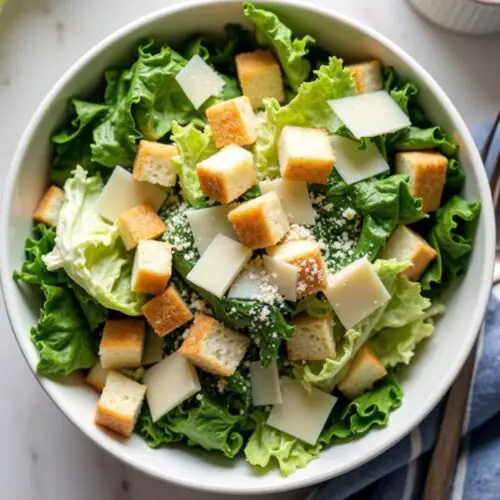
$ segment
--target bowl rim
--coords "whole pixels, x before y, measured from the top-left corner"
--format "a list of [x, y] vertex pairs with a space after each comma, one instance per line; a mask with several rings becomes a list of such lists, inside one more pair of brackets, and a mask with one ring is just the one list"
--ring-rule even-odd
[[313, 485], [352, 471], [384, 452], [406, 436], [432, 411], [443, 397], [455, 379], [473, 347], [481, 326], [488, 302], [495, 252], [495, 219], [488, 181], [477, 147], [466, 125], [447, 95], [427, 71], [411, 56], [389, 39], [364, 23], [348, 16], [303, 0], [267, 0], [256, 4], [296, 7], [322, 15], [330, 20], [346, 25], [367, 36], [386, 48], [415, 71], [442, 103], [462, 140], [470, 152], [471, 168], [474, 172], [482, 202], [481, 214], [488, 228], [485, 234], [484, 247], [485, 257], [482, 269], [484, 284], [476, 296], [472, 322], [473, 332], [466, 337], [466, 347], [447, 369], [446, 373], [432, 394], [418, 407], [412, 425], [391, 436], [369, 450], [356, 461], [352, 461], [332, 473], [328, 471], [320, 471], [307, 477], [294, 480], [292, 476], [278, 484], [237, 487], [233, 485], [205, 485], [168, 474], [168, 469], [162, 474], [110, 448], [104, 439], [96, 439], [79, 426], [77, 419], [70, 416], [46, 383], [44, 377], [39, 377], [29, 362], [20, 340], [20, 336], [27, 334], [10, 311], [15, 308], [16, 302], [6, 293], [8, 280], [12, 280], [4, 248], [7, 244], [11, 200], [21, 165], [34, 133], [48, 109], [64, 87], [87, 64], [109, 46], [144, 26], [176, 13], [210, 5], [243, 4], [238, 0], [191, 0], [158, 9], [127, 24], [107, 36], [91, 48], [64, 73], [40, 103], [26, 128], [16, 149], [8, 171], [0, 208], [0, 283], [7, 316], [16, 341], [30, 369], [42, 388], [65, 417], [90, 439], [117, 459], [148, 475], [176, 485], [202, 491], [230, 494], [258, 494], [275, 493]]

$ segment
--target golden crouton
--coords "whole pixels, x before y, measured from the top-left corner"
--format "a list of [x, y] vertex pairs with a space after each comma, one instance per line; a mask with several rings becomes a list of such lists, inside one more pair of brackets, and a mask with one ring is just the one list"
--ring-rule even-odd
[[179, 349], [179, 353], [181, 354], [201, 369], [219, 376], [229, 376], [233, 374], [243, 358], [250, 342], [249, 338], [243, 334], [225, 327], [215, 319], [204, 314], [199, 314], [191, 326], [188, 331], [187, 337]]
[[409, 151], [407, 152], [398, 152], [395, 156], [395, 164], [397, 173], [410, 175], [410, 192], [414, 196], [422, 199], [424, 212], [432, 212], [437, 210], [440, 206], [444, 185], [446, 181], [447, 165], [448, 159], [443, 155], [434, 151]]
[[140, 240], [137, 246], [133, 264], [132, 275], [131, 289], [136, 292], [140, 293], [157, 294], [162, 292], [165, 288], [172, 274], [172, 252], [170, 244], [166, 242], [153, 240]]
[[395, 259], [401, 262], [411, 262], [411, 266], [401, 273], [404, 276], [413, 281], [417, 281], [431, 262], [436, 256], [436, 251], [419, 235], [405, 226], [399, 226], [391, 235], [381, 253], [380, 258], [385, 259]]
[[52, 226], [56, 226], [58, 221], [59, 213], [62, 207], [64, 200], [64, 191], [60, 188], [56, 186], [50, 186], [44, 195], [37, 208], [32, 218], [37, 222], [46, 224]]
[[267, 249], [267, 253], [276, 260], [290, 264], [298, 267], [297, 290], [297, 296], [302, 297], [316, 293], [327, 288], [328, 282], [326, 267], [322, 257], [320, 247], [316, 241], [306, 240], [298, 240], [284, 243], [275, 247]]
[[135, 368], [141, 366], [145, 335], [145, 323], [143, 319], [120, 319], [106, 321], [99, 349], [100, 360], [103, 368], [107, 370], [121, 368]]
[[257, 182], [257, 175], [253, 160], [253, 155], [245, 149], [235, 145], [229, 145], [214, 155], [206, 159], [197, 165], [197, 174], [203, 193], [210, 198], [224, 204], [232, 202], [243, 194]]
[[148, 203], [144, 203], [133, 208], [121, 214], [117, 220], [117, 225], [122, 239], [126, 249], [130, 250], [136, 247], [139, 241], [145, 239], [153, 239], [162, 235], [168, 228], [157, 214], [153, 206]]
[[165, 187], [175, 186], [177, 178], [176, 168], [172, 160], [178, 153], [175, 145], [169, 145], [151, 141], [141, 140], [139, 144], [135, 158], [133, 169], [133, 175], [136, 180], [141, 181], [145, 181]]
[[353, 400], [372, 387], [375, 382], [387, 375], [387, 371], [366, 343], [358, 351], [354, 358], [347, 374], [338, 385], [338, 388], [347, 399]]
[[376, 60], [369, 61], [345, 66], [352, 72], [356, 85], [357, 89], [360, 94], [383, 90], [383, 84], [382, 67], [380, 61]]
[[108, 370], [103, 369], [101, 362], [97, 361], [96, 363], [87, 374], [86, 381], [88, 385], [98, 392], [102, 392], [106, 382], [107, 374], [108, 376]]
[[289, 181], [301, 181], [309, 183], [326, 184], [335, 162], [335, 157], [326, 131], [321, 129], [308, 128], [289, 126], [285, 126], [281, 132], [278, 145], [280, 170], [282, 178]]
[[162, 337], [188, 322], [193, 318], [193, 315], [177, 291], [174, 285], [170, 285], [167, 289], [144, 305], [142, 311], [148, 322], [157, 334]]
[[96, 424], [107, 428], [127, 438], [131, 436], [139, 414], [147, 387], [115, 371], [110, 371], [107, 377], [105, 386], [98, 402], [95, 417]]
[[331, 315], [319, 318], [306, 315], [302, 315], [292, 320], [296, 328], [291, 338], [286, 342], [288, 358], [290, 361], [303, 360], [322, 360], [335, 357], [335, 342], [333, 334], [333, 318]]
[[241, 146], [250, 145], [256, 141], [257, 137], [257, 127], [256, 118], [251, 106], [249, 99], [245, 96], [241, 96], [233, 99], [221, 102], [210, 107], [206, 110], [206, 114], [211, 127], [214, 138], [217, 148], [221, 148], [233, 144]]
[[239, 82], [244, 95], [249, 98], [253, 108], [256, 109], [263, 107], [263, 99], [272, 97], [276, 99], [281, 103], [285, 101], [284, 85], [279, 65], [269, 51], [258, 50], [250, 53], [241, 53], [236, 55], [235, 59]]
[[259, 197], [252, 199], [241, 204], [234, 209], [228, 214], [228, 218], [241, 243], [247, 247], [255, 249], [259, 248], [263, 248], [274, 245], [280, 241], [289, 230], [289, 223], [288, 218], [282, 207], [278, 195], [273, 191]]

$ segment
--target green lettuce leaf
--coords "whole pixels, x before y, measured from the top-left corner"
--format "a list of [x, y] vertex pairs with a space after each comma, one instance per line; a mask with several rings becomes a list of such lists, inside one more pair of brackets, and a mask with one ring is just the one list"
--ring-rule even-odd
[[454, 196], [436, 212], [434, 224], [430, 231], [427, 239], [437, 252], [437, 257], [424, 274], [421, 281], [423, 290], [432, 295], [436, 295], [452, 281], [457, 278], [461, 277], [465, 274], [473, 245], [473, 235], [476, 223], [480, 213], [481, 202], [469, 202], [459, 196]]
[[361, 437], [373, 428], [382, 427], [387, 425], [390, 413], [400, 407], [402, 403], [403, 392], [394, 374], [390, 373], [376, 384], [374, 388], [360, 396], [350, 403], [343, 399], [336, 404], [320, 437], [319, 443], [325, 445], [333, 444], [337, 441]]
[[131, 291], [131, 276], [133, 255], [124, 248], [117, 227], [101, 218], [95, 208], [103, 187], [100, 177], [88, 177], [86, 171], [79, 167], [75, 170], [74, 176], [65, 183], [65, 200], [59, 216], [55, 248], [42, 258], [49, 270], [64, 269], [70, 278], [74, 281], [98, 302], [107, 308], [119, 311], [131, 316], [140, 315], [142, 306], [146, 300], [146, 296]]
[[38, 374], [54, 377], [66, 376], [77, 369], [86, 369], [92, 367], [97, 359], [96, 349], [98, 337], [94, 337], [74, 295], [66, 288], [59, 286], [41, 284], [41, 289], [46, 299], [41, 310], [39, 320], [31, 331], [31, 336], [39, 354], [39, 360], [37, 366]]
[[398, 151], [429, 149], [435, 148], [439, 150], [446, 156], [451, 156], [455, 155], [458, 149], [458, 145], [440, 127], [436, 126], [423, 129], [413, 126], [405, 129], [394, 135], [392, 140], [390, 141], [391, 149]]
[[332, 57], [327, 65], [321, 66], [315, 73], [316, 79], [310, 82], [303, 83], [300, 87], [297, 95], [285, 106], [281, 107], [277, 100], [272, 98], [264, 100], [264, 112], [259, 121], [258, 130], [258, 138], [255, 146], [256, 154], [256, 165], [260, 178], [273, 178], [279, 175], [277, 145], [277, 141], [282, 128], [287, 125], [307, 127], [325, 128], [334, 134], [341, 125], [327, 102], [333, 99], [354, 95], [356, 91], [355, 83], [350, 72], [343, 67], [342, 60]]
[[217, 152], [210, 127], [206, 126], [201, 131], [196, 125], [192, 123], [184, 127], [175, 122], [172, 124], [172, 141], [176, 143], [179, 153], [174, 159], [179, 176], [179, 181], [185, 201], [191, 205], [197, 205], [205, 200], [205, 196], [202, 192], [196, 172], [196, 167], [198, 163]]
[[294, 38], [291, 30], [273, 13], [269, 11], [256, 8], [252, 3], [246, 3], [244, 7], [244, 13], [256, 26], [256, 36], [258, 44], [264, 47], [270, 47], [276, 55], [284, 73], [286, 83], [296, 92], [301, 84], [309, 78], [311, 70], [310, 62], [306, 58], [308, 51], [307, 45], [315, 42], [314, 38], [308, 35], [302, 38]]
[[324, 317], [329, 315], [332, 313], [332, 309], [329, 303], [324, 296], [322, 296], [318, 295], [312, 295], [304, 297], [297, 301], [294, 309], [292, 313], [294, 317], [304, 312], [308, 315], [314, 317]]
[[244, 449], [245, 456], [250, 465], [266, 468], [270, 466], [278, 466], [283, 476], [288, 476], [298, 469], [306, 467], [313, 459], [319, 456], [321, 445], [312, 446], [265, 424], [267, 416], [264, 412], [255, 412], [252, 417], [256, 424], [256, 428], [254, 432], [250, 437]]
[[[337, 341], [335, 358], [311, 362], [304, 365], [300, 364], [294, 365], [294, 373], [296, 378], [301, 381], [305, 388], [309, 389], [313, 386], [330, 393], [334, 387], [345, 375], [352, 359], [361, 346], [373, 335], [376, 326], [383, 316], [391, 301], [389, 301], [351, 329], [346, 332], [335, 332], [335, 337]], [[374, 264], [375, 271], [392, 297], [398, 285], [399, 273], [407, 268], [408, 264], [398, 262], [394, 260], [377, 260]], [[341, 325], [336, 325], [338, 329]]]

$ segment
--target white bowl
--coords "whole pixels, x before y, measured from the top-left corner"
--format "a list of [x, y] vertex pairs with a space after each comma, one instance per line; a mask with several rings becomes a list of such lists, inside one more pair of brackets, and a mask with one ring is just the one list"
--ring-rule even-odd
[[[377, 33], [357, 22], [320, 8], [288, 0], [273, 5], [273, 9], [298, 32], [310, 33], [325, 47], [344, 58], [378, 58], [418, 84], [423, 105], [431, 118], [451, 133], [460, 145], [460, 158], [466, 173], [465, 197], [483, 201], [470, 268], [460, 287], [451, 295], [446, 315], [440, 320], [433, 338], [410, 368], [408, 377], [403, 381], [405, 395], [402, 407], [392, 414], [389, 425], [383, 429], [371, 432], [360, 440], [332, 447], [322, 452], [321, 457], [287, 479], [274, 472], [263, 475], [251, 469], [244, 460], [229, 461], [211, 454], [182, 447], [168, 447], [152, 451], [137, 435], [126, 442], [116, 439], [93, 424], [96, 395], [83, 384], [73, 380], [62, 383], [43, 378], [38, 379], [42, 386], [65, 415], [92, 440], [126, 463], [156, 477], [192, 488], [229, 493], [267, 493], [301, 487], [346, 473], [381, 453], [411, 431], [439, 401], [451, 384], [470, 351], [483, 318], [489, 294], [494, 253], [494, 216], [487, 179], [476, 147], [462, 119], [442, 89], [413, 59], [394, 44]], [[20, 143], [8, 176], [2, 204], [0, 234], [0, 260], [1, 282], [7, 311], [18, 342], [30, 367], [34, 370], [38, 357], [30, 339], [30, 327], [38, 319], [38, 302], [29, 289], [18, 287], [11, 278], [12, 272], [22, 265], [24, 239], [30, 235], [33, 211], [46, 186], [51, 150], [50, 135], [65, 116], [69, 97], [85, 95], [99, 83], [106, 68], [119, 64], [133, 51], [142, 37], [151, 36], [166, 42], [174, 42], [196, 32], [219, 32], [226, 22], [245, 22], [240, 2], [192, 2], [161, 10], [136, 21], [107, 38], [78, 61], [62, 78], [40, 105]]]

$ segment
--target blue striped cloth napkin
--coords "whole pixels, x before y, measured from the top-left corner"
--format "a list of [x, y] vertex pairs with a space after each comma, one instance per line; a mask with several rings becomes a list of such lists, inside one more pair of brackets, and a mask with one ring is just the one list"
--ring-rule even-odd
[[[478, 355], [465, 423], [466, 432], [463, 436], [450, 499], [455, 500], [500, 500], [500, 288], [492, 292], [488, 307], [483, 330], [480, 337]], [[310, 496], [310, 500], [341, 500], [352, 496], [364, 500], [416, 500], [421, 498], [428, 466], [430, 451], [437, 437], [443, 409], [442, 403], [409, 435], [379, 457], [351, 472], [323, 484]], [[477, 146], [481, 148], [493, 124], [487, 124], [473, 131]], [[494, 162], [500, 151], [500, 134], [497, 134], [486, 168], [490, 173]]]

